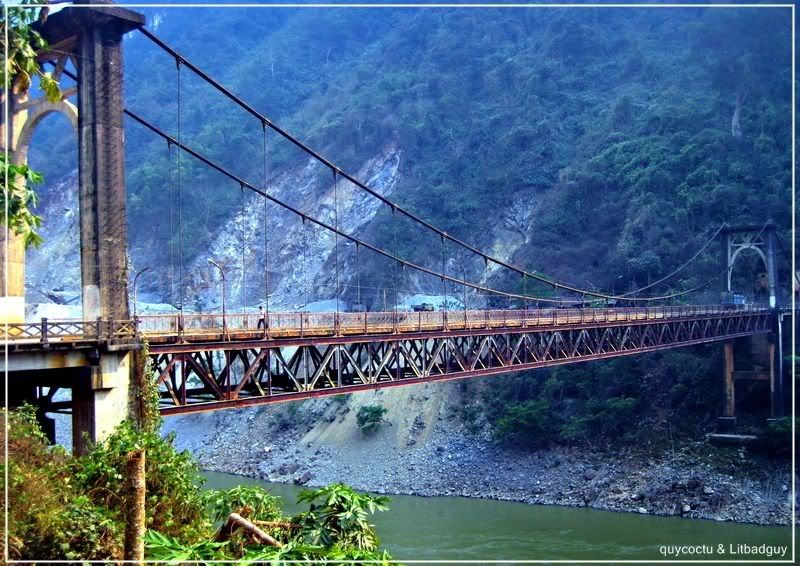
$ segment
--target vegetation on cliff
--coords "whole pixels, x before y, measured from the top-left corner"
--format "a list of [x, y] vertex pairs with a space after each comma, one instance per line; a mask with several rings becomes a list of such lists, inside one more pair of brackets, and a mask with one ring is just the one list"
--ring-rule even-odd
[[[513, 262], [581, 285], [620, 291], [644, 284], [686, 260], [721, 223], [776, 221], [786, 242], [790, 223], [791, 124], [790, 19], [788, 11], [760, 9], [595, 9], [573, 10], [386, 10], [145, 9], [157, 33], [266, 115], [351, 172], [391, 142], [403, 151], [397, 200], [456, 237], [485, 248], [495, 245], [512, 254]], [[182, 139], [256, 184], [262, 183], [262, 133], [260, 124], [183, 70], [181, 86]], [[151, 222], [171, 207], [166, 144], [130, 122], [127, 129], [129, 208], [133, 246], [166, 236], [163, 225]], [[175, 135], [177, 131], [177, 72], [173, 61], [135, 33], [126, 43], [126, 105]], [[195, 189], [182, 203], [184, 215], [183, 251], [187, 260], [202, 252], [219, 227], [239, 209], [240, 190], [187, 157], [181, 164], [184, 184]], [[440, 243], [401, 218], [397, 226], [397, 249], [405, 258], [440, 268]], [[304, 160], [304, 154], [274, 134], [267, 134], [268, 166], [273, 173]], [[691, 288], [718, 271], [718, 252], [712, 245], [688, 276], [669, 282], [675, 288]], [[377, 289], [394, 287], [392, 269], [364, 253], [361, 276]], [[368, 239], [388, 249], [394, 248], [391, 214], [385, 209], [369, 227]], [[69, 157], [69, 134], [40, 146], [49, 171]], [[445, 251], [463, 262], [471, 280], [483, 276], [484, 263], [448, 247]], [[491, 276], [493, 285], [516, 291], [519, 281], [501, 270]], [[421, 291], [440, 293], [440, 282], [407, 278], [401, 287], [423, 285]], [[343, 184], [343, 194], [355, 189]]]

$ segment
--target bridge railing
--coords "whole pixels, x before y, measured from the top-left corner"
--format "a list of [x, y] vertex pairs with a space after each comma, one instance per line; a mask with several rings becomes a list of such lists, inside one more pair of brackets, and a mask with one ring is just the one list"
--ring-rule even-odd
[[137, 339], [137, 324], [135, 320], [97, 319], [93, 320], [55, 319], [43, 318], [36, 322], [10, 323], [0, 326], [0, 335], [7, 341], [40, 343], [45, 344], [61, 342], [98, 341], [123, 341]]
[[746, 305], [729, 306], [721, 305], [693, 305], [683, 306], [605, 308], [567, 308], [427, 311], [350, 312], [332, 313], [298, 312], [270, 312], [268, 316], [257, 313], [232, 313], [224, 317], [220, 314], [158, 315], [146, 315], [139, 318], [139, 331], [143, 334], [227, 334], [243, 332], [261, 332], [272, 337], [287, 335], [311, 336], [398, 332], [417, 332], [443, 330], [469, 330], [486, 328], [519, 327], [550, 325], [628, 322], [642, 320], [713, 315], [736, 311], [747, 312], [765, 310], [765, 307]]
[[207, 335], [211, 339], [229, 339], [234, 332], [250, 338], [259, 334], [271, 337], [293, 336], [310, 337], [318, 336], [487, 329], [577, 324], [594, 324], [621, 323], [642, 320], [718, 315], [734, 312], [759, 312], [769, 310], [765, 305], [693, 305], [683, 306], [604, 308], [548, 308], [505, 310], [479, 310], [359, 312], [325, 313], [303, 312], [270, 312], [267, 317], [258, 313], [204, 314], [143, 315], [134, 320], [52, 320], [44, 318], [37, 322], [12, 323], [0, 327], [0, 333], [6, 342], [35, 343], [94, 341], [126, 341], [149, 335], [200, 336]]

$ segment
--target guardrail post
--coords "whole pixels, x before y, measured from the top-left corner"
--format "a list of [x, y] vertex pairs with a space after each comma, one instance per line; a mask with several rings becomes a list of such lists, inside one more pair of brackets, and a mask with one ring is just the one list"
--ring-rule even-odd
[[99, 341], [101, 338], [102, 333], [103, 319], [99, 316], [96, 321], [96, 339]]
[[47, 344], [48, 340], [48, 320], [45, 316], [41, 320], [41, 344]]
[[109, 341], [113, 341], [114, 337], [115, 326], [114, 323], [114, 318], [110, 316], [109, 321], [109, 329], [108, 334], [109, 332], [108, 339]]
[[300, 337], [303, 337], [304, 335], [304, 319], [302, 310], [299, 314], [300, 318]]

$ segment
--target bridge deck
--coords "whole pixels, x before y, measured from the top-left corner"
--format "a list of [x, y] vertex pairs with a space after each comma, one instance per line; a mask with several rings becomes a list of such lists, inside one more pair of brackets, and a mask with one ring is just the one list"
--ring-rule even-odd
[[147, 315], [124, 321], [42, 320], [37, 322], [15, 323], [1, 329], [8, 344], [15, 348], [35, 347], [45, 344], [49, 347], [91, 345], [99, 341], [128, 343], [143, 338], [153, 347], [159, 348], [171, 344], [273, 340], [287, 343], [301, 339], [304, 344], [310, 340], [334, 337], [350, 337], [357, 341], [361, 336], [398, 334], [444, 334], [462, 331], [584, 325], [612, 325], [668, 319], [699, 317], [765, 311], [765, 307], [747, 306], [698, 305], [694, 306], [563, 309], [484, 310], [421, 312], [396, 311], [350, 313], [274, 312], [265, 317], [257, 313], [210, 314], [189, 314]]
[[184, 328], [183, 341], [173, 341], [176, 333], [152, 335], [150, 352], [162, 395], [162, 413], [169, 414], [269, 403], [417, 383], [491, 375], [541, 367], [621, 356], [724, 340], [770, 331], [770, 311], [759, 308], [728, 309], [721, 307], [670, 307], [645, 309], [606, 309], [466, 312], [466, 316], [449, 313], [446, 321], [441, 313], [397, 313], [366, 313], [353, 313], [339, 316], [306, 314], [292, 316], [293, 323], [267, 329], [246, 327], [259, 321], [242, 317], [240, 327], [229, 328], [225, 336], [216, 329]]
[[490, 375], [687, 346], [770, 332], [772, 311], [760, 306], [729, 307], [702, 306], [594, 309], [554, 309], [430, 312], [331, 313], [270, 313], [266, 329], [259, 314], [201, 315], [151, 315], [132, 321], [46, 321], [7, 326], [6, 340], [10, 353], [63, 351], [87, 346], [122, 349], [138, 348], [144, 338], [149, 344], [151, 362], [162, 397], [161, 413], [168, 414], [267, 403], [431, 381]]

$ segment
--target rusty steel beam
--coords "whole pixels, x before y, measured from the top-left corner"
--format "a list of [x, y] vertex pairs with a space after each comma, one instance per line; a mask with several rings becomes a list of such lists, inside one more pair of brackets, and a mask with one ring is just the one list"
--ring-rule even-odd
[[419, 383], [476, 377], [649, 352], [733, 339], [772, 331], [768, 312], [731, 313], [707, 317], [676, 319], [672, 318], [601, 327], [591, 325], [551, 328], [499, 329], [444, 334], [396, 334], [388, 336], [333, 337], [297, 344], [273, 340], [259, 341], [256, 346], [228, 342], [221, 354], [217, 344], [187, 344], [179, 351], [150, 351], [156, 368], [161, 373], [162, 414], [166, 415], [264, 404]]

